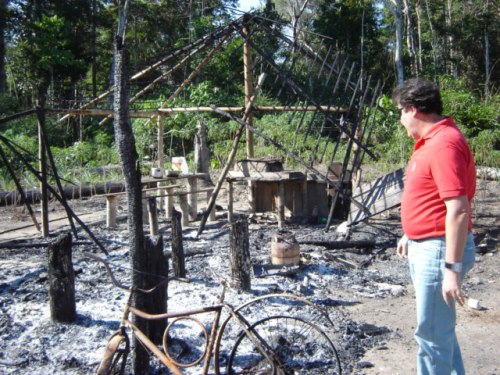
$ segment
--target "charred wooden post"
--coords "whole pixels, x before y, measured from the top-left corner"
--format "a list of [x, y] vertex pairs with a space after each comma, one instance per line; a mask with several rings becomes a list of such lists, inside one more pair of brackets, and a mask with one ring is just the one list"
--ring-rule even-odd
[[47, 248], [48, 254], [48, 269], [49, 291], [49, 296], [51, 320], [55, 322], [72, 322], [76, 320], [75, 287], [75, 275], [72, 262], [72, 241], [71, 232], [58, 236]]
[[[149, 270], [146, 277], [146, 284], [148, 288], [152, 288], [164, 279], [168, 277], [168, 259], [163, 252], [164, 244], [162, 236], [145, 236], [145, 249], [148, 259], [148, 264], [147, 266]], [[145, 303], [147, 307], [146, 311], [151, 314], [167, 313], [168, 289], [167, 284], [154, 292], [145, 296]], [[158, 345], [162, 342], [163, 333], [167, 325], [167, 319], [156, 321], [148, 321], [147, 336]]]
[[183, 246], [182, 232], [181, 217], [181, 213], [174, 208], [172, 212], [172, 237], [171, 241], [172, 253], [172, 266], [173, 272], [175, 277], [186, 277], [185, 260], [185, 256]]
[[246, 215], [241, 215], [238, 219], [231, 224], [230, 256], [230, 272], [232, 285], [239, 290], [246, 291], [251, 291], [251, 262], [249, 248], [249, 240], [248, 221]]
[[158, 233], [158, 224], [157, 205], [156, 198], [154, 197], [149, 197], [147, 203], [149, 223], [149, 227], [150, 235], [155, 237]]

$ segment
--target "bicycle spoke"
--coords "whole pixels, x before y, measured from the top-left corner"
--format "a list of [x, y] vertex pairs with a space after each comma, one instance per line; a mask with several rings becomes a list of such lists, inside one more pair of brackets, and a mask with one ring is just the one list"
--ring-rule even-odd
[[[341, 374], [340, 366], [337, 354], [333, 345], [324, 332], [312, 324], [300, 318], [283, 316], [266, 317], [252, 325], [251, 329], [264, 341], [265, 345], [256, 344], [244, 331], [238, 336], [228, 361], [228, 374], [293, 374], [299, 372], [303, 374]], [[272, 356], [262, 354], [263, 347], [268, 347], [272, 349]], [[272, 364], [268, 358], [275, 358]]]

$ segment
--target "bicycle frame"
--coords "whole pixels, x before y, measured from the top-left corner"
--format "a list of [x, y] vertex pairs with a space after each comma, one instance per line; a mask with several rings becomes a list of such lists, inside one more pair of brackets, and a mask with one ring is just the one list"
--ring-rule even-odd
[[[182, 375], [181, 367], [189, 367], [200, 362], [196, 360], [193, 364], [181, 366], [170, 358], [135, 325], [129, 317], [131, 314], [149, 321], [153, 321], [184, 317], [191, 317], [198, 314], [213, 313], [215, 314], [211, 325], [210, 336], [206, 343], [206, 347], [204, 353], [199, 359], [204, 361], [202, 371], [203, 375], [208, 374], [212, 357], [218, 356], [219, 350], [214, 347], [220, 344], [221, 334], [219, 324], [223, 309], [227, 310], [229, 315], [225, 322], [226, 324], [229, 319], [233, 318], [247, 334], [256, 345], [259, 351], [272, 363], [279, 364], [280, 361], [259, 335], [250, 328], [250, 325], [240, 313], [227, 304], [222, 303], [224, 292], [222, 293], [219, 304], [201, 307], [189, 310], [158, 314], [150, 314], [130, 305], [133, 292], [131, 292], [128, 300], [125, 306], [119, 332], [122, 336], [126, 336], [125, 328], [130, 329], [139, 342], [146, 348], [166, 366], [173, 373], [177, 375]], [[215, 373], [219, 374], [219, 360], [214, 358]]]
[[[128, 288], [119, 283], [114, 277], [107, 262], [94, 255], [87, 256], [100, 261], [105, 265], [114, 285], [129, 292], [128, 298], [123, 310], [119, 331], [114, 334], [108, 342], [105, 354], [98, 370], [98, 375], [109, 375], [118, 369], [118, 373], [123, 373], [125, 368], [126, 356], [129, 352], [129, 336], [126, 330], [130, 330], [139, 343], [174, 374], [178, 375], [182, 374], [181, 368], [194, 366], [203, 361], [201, 374], [207, 375], [212, 361], [215, 375], [220, 375], [220, 364], [219, 360], [222, 338], [229, 321], [233, 320], [242, 330], [231, 353], [228, 368], [232, 366], [234, 354], [242, 340], [243, 337], [251, 342], [255, 351], [259, 352], [264, 359], [272, 373], [277, 375], [285, 373], [288, 359], [276, 352], [275, 344], [270, 344], [261, 334], [265, 332], [255, 328], [259, 327], [267, 322], [291, 319], [295, 322], [302, 322], [320, 333], [320, 337], [325, 337], [326, 343], [321, 348], [326, 347], [333, 355], [337, 362], [338, 369], [336, 373], [341, 374], [341, 369], [338, 356], [333, 343], [322, 330], [300, 318], [291, 316], [277, 315], [269, 316], [251, 324], [244, 316], [243, 309], [264, 300], [277, 297], [289, 300], [296, 300], [311, 308], [333, 326], [326, 312], [304, 298], [288, 294], [271, 294], [253, 299], [235, 308], [224, 302], [226, 283], [222, 280], [222, 288], [218, 303], [182, 311], [169, 312], [158, 314], [149, 314], [132, 305], [131, 302], [135, 291], [148, 294], [154, 291], [159, 287], [167, 285], [172, 279], [165, 279], [150, 290], [146, 290], [139, 288]], [[168, 343], [170, 330], [177, 321], [182, 319], [191, 320], [200, 326], [205, 336], [204, 351], [196, 360], [189, 363], [179, 363], [172, 357]], [[172, 319], [163, 332], [163, 349], [148, 338], [146, 334], [131, 320], [131, 315], [149, 321], [156, 321]], [[207, 313], [211, 314], [211, 329], [208, 337], [205, 325], [193, 316]], [[229, 314], [221, 324], [221, 318], [223, 309]], [[302, 353], [301, 348], [294, 353]], [[122, 367], [114, 367], [122, 363]]]
[[130, 329], [138, 340], [166, 366], [170, 370], [175, 374], [182, 374], [180, 367], [175, 363], [150, 340], [129, 318], [131, 314], [149, 321], [153, 321], [184, 317], [189, 317], [200, 314], [211, 313], [215, 313], [211, 326], [210, 337], [208, 340], [205, 350], [200, 360], [204, 360], [202, 374], [207, 374], [210, 366], [210, 360], [213, 355], [213, 351], [218, 331], [220, 318], [222, 309], [226, 306], [222, 303], [209, 306], [197, 308], [189, 310], [158, 314], [149, 314], [130, 305], [130, 297], [124, 309], [120, 330], [122, 330], [126, 327]]

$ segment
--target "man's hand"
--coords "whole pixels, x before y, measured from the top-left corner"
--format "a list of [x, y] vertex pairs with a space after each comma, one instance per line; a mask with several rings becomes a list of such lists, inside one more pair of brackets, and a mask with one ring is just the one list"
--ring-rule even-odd
[[451, 304], [451, 299], [455, 299], [460, 306], [464, 306], [464, 300], [462, 295], [461, 288], [460, 274], [445, 268], [443, 281], [442, 286], [442, 291], [443, 297], [447, 305], [450, 306]]
[[403, 235], [401, 239], [398, 241], [397, 248], [397, 253], [399, 257], [403, 259], [407, 259], [408, 255], [408, 239], [406, 235]]

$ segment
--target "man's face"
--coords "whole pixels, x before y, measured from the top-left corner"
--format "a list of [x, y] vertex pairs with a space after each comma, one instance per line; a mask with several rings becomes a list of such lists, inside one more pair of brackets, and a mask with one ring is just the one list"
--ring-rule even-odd
[[416, 108], [411, 105], [404, 106], [398, 105], [398, 112], [400, 115], [400, 121], [407, 131], [407, 135], [412, 138], [416, 141], [420, 138], [420, 136], [417, 131], [415, 118], [414, 116], [416, 112]]

